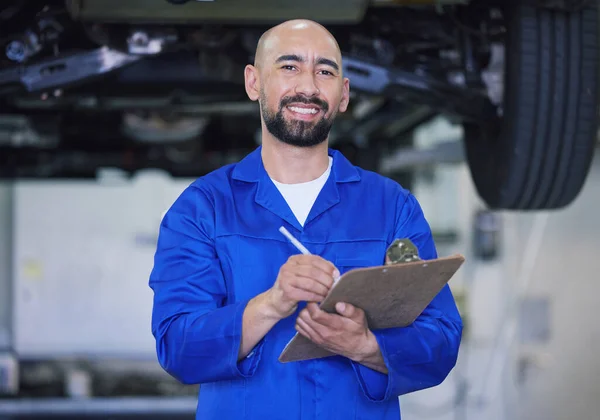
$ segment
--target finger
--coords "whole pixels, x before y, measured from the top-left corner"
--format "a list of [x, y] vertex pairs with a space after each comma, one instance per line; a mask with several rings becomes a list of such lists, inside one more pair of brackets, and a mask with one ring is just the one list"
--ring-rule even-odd
[[336, 275], [339, 276], [339, 271], [333, 263], [317, 255], [297, 255], [293, 257], [293, 261], [300, 265], [304, 265], [315, 266], [328, 275], [335, 277]]
[[309, 303], [303, 311], [307, 313], [303, 315], [305, 320], [310, 324], [318, 324], [333, 330], [340, 330], [344, 329], [344, 324], [342, 318], [335, 314], [330, 314], [320, 309], [316, 303]]
[[319, 285], [311, 288], [311, 285], [297, 279], [292, 278], [282, 286], [286, 294], [289, 298], [297, 301], [320, 302], [324, 300], [327, 295], [327, 289], [323, 286], [311, 280], [314, 284], [312, 286]]
[[298, 333], [303, 336], [312, 341], [314, 341], [308, 332], [297, 323], [296, 322], [295, 328]]
[[348, 303], [342, 302], [338, 302], [335, 306], [336, 310], [340, 315], [344, 317], [352, 320], [358, 323], [362, 323], [364, 318], [364, 311]]
[[296, 321], [296, 327], [297, 331], [312, 341], [319, 344], [322, 343], [322, 338], [320, 334], [304, 320], [299, 317]]
[[355, 309], [352, 305], [342, 302], [338, 302], [335, 306], [336, 311], [342, 316], [350, 318], [355, 313]]
[[307, 328], [302, 325], [306, 325], [305, 324], [302, 320], [297, 320], [295, 326], [296, 331], [307, 338], [312, 341], [314, 341], [312, 334], [311, 334]]
[[318, 282], [327, 288], [328, 291], [333, 284], [334, 280], [332, 274], [325, 271], [314, 265], [305, 265], [299, 264], [293, 268], [292, 272], [299, 278], [310, 279]]
[[305, 301], [306, 302], [320, 302], [324, 300], [325, 296], [323, 295], [293, 287], [290, 286], [286, 294], [288, 298], [297, 302]]
[[321, 295], [326, 296], [330, 289], [330, 287], [320, 281], [310, 277], [303, 276], [297, 273], [290, 278], [289, 282], [293, 287], [310, 292], [316, 293]]

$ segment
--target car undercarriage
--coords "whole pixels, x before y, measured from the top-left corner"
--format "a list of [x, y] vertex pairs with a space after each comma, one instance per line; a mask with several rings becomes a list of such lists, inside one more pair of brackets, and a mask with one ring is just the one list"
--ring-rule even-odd
[[[284, 18], [319, 16], [338, 41], [342, 50], [344, 76], [349, 77], [352, 96], [349, 111], [339, 116], [330, 137], [331, 146], [346, 152], [354, 163], [371, 170], [381, 170], [380, 158], [411, 144], [411, 132], [440, 114], [465, 127], [466, 154], [472, 169], [485, 160], [506, 158], [507, 150], [490, 152], [497, 140], [489, 140], [485, 159], [480, 145], [469, 145], [491, 132], [496, 133], [523, 112], [515, 106], [506, 110], [508, 74], [507, 47], [511, 47], [511, 27], [527, 10], [541, 10], [549, 16], [584, 14], [596, 6], [582, 1], [535, 1], [532, 5], [508, 7], [504, 1], [440, 1], [434, 2], [388, 1], [307, 1], [301, 17], [293, 10], [277, 13], [269, 1], [255, 0], [240, 10], [239, 2], [195, 2], [156, 0], [120, 7], [118, 2], [42, 1], [11, 0], [0, 7], [0, 178], [95, 177], [99, 168], [112, 167], [131, 173], [144, 168], [161, 168], [176, 176], [199, 176], [243, 156], [259, 144], [260, 122], [257, 104], [248, 100], [244, 90], [243, 67], [252, 62], [257, 41], [264, 31]], [[543, 197], [507, 198], [517, 184], [494, 184], [498, 175], [486, 175], [480, 170], [472, 175], [484, 199], [493, 208], [554, 208], [569, 204], [577, 194], [580, 184], [553, 201], [550, 189]], [[595, 108], [597, 83], [578, 87], [590, 90], [590, 107]], [[597, 72], [596, 52], [589, 54], [590, 72]], [[566, 27], [541, 26], [541, 32], [564, 31]], [[595, 117], [587, 122], [595, 137]], [[309, 2], [318, 10], [308, 13]], [[583, 25], [591, 15], [582, 15]], [[508, 168], [497, 169], [506, 176]]]

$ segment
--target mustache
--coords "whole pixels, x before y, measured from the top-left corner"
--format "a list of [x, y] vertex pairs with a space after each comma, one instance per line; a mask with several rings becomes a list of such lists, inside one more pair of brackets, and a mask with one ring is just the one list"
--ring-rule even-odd
[[322, 109], [326, 113], [328, 109], [328, 104], [324, 101], [318, 98], [308, 98], [301, 96], [295, 96], [293, 97], [284, 97], [280, 103], [280, 107], [282, 108], [292, 103], [300, 103], [310, 105], [315, 105]]

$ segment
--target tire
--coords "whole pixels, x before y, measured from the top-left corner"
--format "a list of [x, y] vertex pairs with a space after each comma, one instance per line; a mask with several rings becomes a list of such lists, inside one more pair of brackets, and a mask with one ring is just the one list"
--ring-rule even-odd
[[491, 209], [524, 210], [560, 209], [570, 205], [580, 193], [589, 171], [597, 140], [598, 112], [598, 81], [600, 72], [598, 66], [598, 9], [595, 1], [585, 8], [572, 13], [539, 9], [519, 1], [509, 1], [506, 8], [507, 29], [505, 51], [505, 86], [503, 115], [497, 122], [478, 125], [465, 125], [465, 150], [473, 181], [480, 196]]

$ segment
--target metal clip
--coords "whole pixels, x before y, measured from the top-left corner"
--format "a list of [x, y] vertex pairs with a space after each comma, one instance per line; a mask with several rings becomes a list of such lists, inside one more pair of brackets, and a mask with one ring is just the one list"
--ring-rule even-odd
[[386, 258], [385, 265], [404, 263], [416, 261], [421, 261], [421, 258], [419, 256], [418, 249], [410, 239], [405, 238], [403, 239], [395, 239], [390, 246], [386, 249]]

